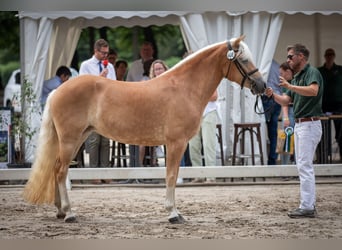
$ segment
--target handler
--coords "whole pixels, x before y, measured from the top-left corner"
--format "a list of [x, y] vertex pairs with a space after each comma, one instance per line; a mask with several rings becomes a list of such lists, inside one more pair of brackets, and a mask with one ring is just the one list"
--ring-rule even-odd
[[287, 47], [287, 62], [295, 74], [291, 84], [282, 77], [279, 77], [280, 81], [280, 86], [287, 89], [284, 95], [275, 94], [271, 88], [266, 88], [266, 96], [273, 97], [276, 102], [282, 105], [287, 105], [292, 102], [294, 111], [295, 123], [294, 135], [295, 143], [295, 151], [296, 163], [300, 180], [300, 207], [288, 212], [289, 218], [316, 217], [316, 211], [315, 204], [316, 200], [315, 177], [313, 165], [313, 161], [317, 145], [320, 141], [322, 132], [321, 122], [319, 118], [322, 114], [322, 107], [323, 80], [319, 71], [308, 63], [309, 51], [303, 44], [297, 44]]

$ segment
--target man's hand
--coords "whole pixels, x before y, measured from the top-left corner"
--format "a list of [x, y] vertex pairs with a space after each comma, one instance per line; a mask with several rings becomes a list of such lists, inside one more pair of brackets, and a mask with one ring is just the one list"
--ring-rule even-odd
[[107, 77], [108, 71], [107, 67], [106, 69], [105, 67], [100, 74], [100, 76], [105, 77]]
[[270, 98], [271, 97], [273, 96], [273, 89], [271, 87], [267, 87], [265, 91], [266, 96]]
[[291, 84], [288, 82], [287, 81], [287, 80], [280, 76], [279, 79], [279, 83], [280, 81], [279, 86], [283, 87], [287, 89], [289, 89]]

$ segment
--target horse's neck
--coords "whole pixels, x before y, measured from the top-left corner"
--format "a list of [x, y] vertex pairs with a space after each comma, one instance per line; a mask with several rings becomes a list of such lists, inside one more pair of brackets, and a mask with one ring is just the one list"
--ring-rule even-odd
[[181, 80], [183, 80], [188, 93], [192, 98], [197, 99], [201, 106], [205, 106], [214, 92], [217, 87], [224, 76], [223, 73], [223, 67], [225, 68], [226, 53], [222, 47], [218, 48], [213, 48], [209, 50], [203, 51], [202, 53], [188, 61], [188, 63], [182, 68], [182, 72], [178, 72], [185, 78]]

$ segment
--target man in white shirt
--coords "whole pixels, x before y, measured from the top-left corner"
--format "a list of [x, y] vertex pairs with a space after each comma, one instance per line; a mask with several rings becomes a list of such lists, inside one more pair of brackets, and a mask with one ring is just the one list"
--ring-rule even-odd
[[[109, 46], [108, 42], [103, 39], [100, 39], [95, 42], [94, 47], [94, 53], [92, 57], [81, 64], [79, 74], [82, 75], [87, 74], [96, 75], [109, 78], [109, 79], [116, 80], [116, 76], [114, 68], [112, 64], [110, 63], [104, 65], [103, 60], [107, 59], [109, 51]], [[89, 165], [91, 168], [100, 167], [110, 167], [109, 154], [109, 139], [102, 136], [94, 132], [88, 137], [86, 144], [86, 148], [89, 154]], [[96, 182], [100, 182], [99, 180]]]
[[127, 81], [141, 81], [143, 76], [144, 70], [143, 66], [144, 62], [149, 60], [153, 59], [154, 50], [153, 47], [152, 43], [146, 41], [141, 45], [140, 52], [140, 59], [134, 61], [130, 67], [130, 68], [127, 75]]
[[[150, 42], [145, 41], [141, 46], [140, 51], [140, 59], [136, 60], [132, 63], [128, 72], [127, 75], [126, 81], [134, 81], [139, 82], [142, 80], [144, 71], [144, 67], [143, 66], [145, 61], [147, 61], [153, 59], [154, 49], [152, 43]], [[138, 167], [139, 165], [139, 146], [135, 145], [129, 145], [130, 159], [130, 167]]]

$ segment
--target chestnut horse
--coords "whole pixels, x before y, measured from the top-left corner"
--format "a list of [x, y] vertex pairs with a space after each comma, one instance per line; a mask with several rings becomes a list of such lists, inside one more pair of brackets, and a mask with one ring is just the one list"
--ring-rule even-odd
[[165, 205], [169, 215], [169, 223], [183, 223], [184, 219], [177, 209], [175, 202], [175, 188], [181, 158], [188, 142], [198, 131], [203, 111], [210, 97], [221, 81], [225, 77], [251, 89], [253, 94], [260, 94], [264, 92], [266, 85], [260, 73], [253, 63], [249, 49], [243, 41], [243, 36], [209, 46], [194, 53], [163, 74], [158, 77], [142, 83], [116, 81], [97, 76], [85, 75], [70, 79], [50, 94], [43, 115], [36, 156], [28, 182], [24, 190], [24, 198], [29, 202], [35, 204], [54, 203], [58, 210], [57, 217], [64, 218], [64, 222], [72, 222], [77, 219], [72, 212], [67, 192], [66, 181], [69, 164], [92, 131], [114, 140], [133, 145], [166, 145], [167, 150], [166, 163], [166, 198]]

